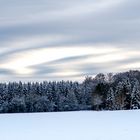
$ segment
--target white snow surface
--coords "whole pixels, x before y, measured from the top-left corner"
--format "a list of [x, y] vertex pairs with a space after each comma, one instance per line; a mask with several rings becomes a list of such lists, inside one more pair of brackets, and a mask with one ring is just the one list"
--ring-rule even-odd
[[140, 110], [134, 110], [132, 111], [90, 111], [68, 112], [46, 113], [37, 113], [17, 114], [1, 114], [0, 117], [0, 140], [140, 140]]

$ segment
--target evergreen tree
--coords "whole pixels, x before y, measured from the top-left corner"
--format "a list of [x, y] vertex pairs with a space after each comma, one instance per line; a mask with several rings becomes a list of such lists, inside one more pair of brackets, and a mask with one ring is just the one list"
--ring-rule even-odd
[[140, 107], [140, 85], [138, 81], [139, 80], [135, 80], [135, 83], [132, 91], [131, 98], [131, 109], [139, 109]]
[[111, 86], [107, 94], [106, 104], [107, 110], [115, 110], [115, 95], [112, 87]]

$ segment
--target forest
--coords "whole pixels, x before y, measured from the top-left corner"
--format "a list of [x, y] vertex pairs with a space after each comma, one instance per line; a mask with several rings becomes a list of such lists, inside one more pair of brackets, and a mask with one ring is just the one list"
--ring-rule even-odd
[[68, 111], [91, 110], [121, 110], [140, 109], [140, 71], [136, 70], [114, 74], [110, 73], [106, 74], [100, 73], [95, 76], [96, 77], [91, 77], [87, 76], [83, 82], [63, 81], [54, 81], [32, 82], [18, 82], [0, 83], [0, 113], [13, 113], [36, 112], [47, 112]]

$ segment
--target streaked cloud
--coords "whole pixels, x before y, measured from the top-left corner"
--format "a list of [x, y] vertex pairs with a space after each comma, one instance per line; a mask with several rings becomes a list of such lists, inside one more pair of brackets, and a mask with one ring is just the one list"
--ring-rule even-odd
[[84, 55], [101, 54], [106, 52], [107, 53], [111, 52], [116, 49], [114, 48], [108, 47], [100, 49], [99, 49], [96, 47], [87, 46], [82, 48], [80, 47], [74, 46], [76, 47], [70, 46], [72, 47], [59, 47], [59, 49], [54, 47], [52, 48], [43, 48], [33, 49], [29, 50], [29, 49], [16, 53], [13, 54], [15, 55], [10, 56], [10, 60], [9, 58], [8, 61], [1, 62], [0, 67], [3, 68], [11, 69], [12, 70], [16, 72], [14, 73], [21, 74], [32, 74], [34, 71], [28, 68], [29, 66], [52, 61], [63, 58], [67, 57], [78, 56]]
[[129, 1], [131, 0], [120, 0], [116, 1], [110, 0], [75, 0], [63, 0], [59, 1], [55, 0], [25, 1], [11, 0], [0, 0], [0, 74], [2, 79], [6, 81], [13, 80], [46, 80], [44, 79], [55, 80], [67, 79], [74, 80], [81, 80], [86, 75], [94, 75], [100, 72], [117, 72], [132, 69], [140, 69], [139, 59], [140, 49], [140, 27], [139, 29], [140, 23], [140, 2], [137, 0]]

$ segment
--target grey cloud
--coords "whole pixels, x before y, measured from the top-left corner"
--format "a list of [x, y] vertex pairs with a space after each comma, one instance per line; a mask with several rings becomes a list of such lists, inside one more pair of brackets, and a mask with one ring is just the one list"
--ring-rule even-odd
[[[118, 47], [123, 47], [124, 51], [132, 48], [132, 50], [140, 50], [140, 39], [139, 41], [140, 33], [140, 7], [140, 1], [136, 0], [131, 1], [129, 0], [119, 0], [120, 3], [107, 8], [103, 8], [98, 11], [92, 11], [92, 7], [89, 7], [89, 12], [82, 8], [79, 8], [79, 6], [87, 6], [97, 4], [104, 2], [104, 0], [99, 1], [97, 0], [63, 0], [59, 1], [57, 0], [23, 1], [13, 0], [12, 2], [9, 0], [2, 0], [0, 3], [0, 48], [5, 47], [10, 49], [0, 55], [0, 62], [9, 61], [16, 54], [20, 53], [24, 53], [38, 48], [70, 46], [79, 45], [82, 50], [82, 45], [86, 46], [86, 44], [111, 44]], [[118, 61], [114, 63], [100, 64], [95, 64], [93, 65], [89, 64], [83, 65], [73, 66], [73, 68], [82, 74], [76, 76], [79, 77], [83, 74], [95, 74], [101, 71], [105, 72], [106, 71], [112, 70], [112, 68], [122, 65], [137, 62], [139, 62], [139, 57], [135, 55], [135, 57], [124, 60]], [[59, 68], [54, 64], [58, 64], [67, 63], [73, 61], [80, 61], [82, 64], [82, 60], [90, 56], [76, 56], [78, 57], [65, 58], [48, 63], [45, 63], [30, 67], [36, 70], [35, 77], [43, 77], [46, 73], [51, 74], [55, 73]], [[10, 43], [14, 40], [18, 42], [19, 37], [24, 39], [36, 36], [47, 36], [52, 36], [59, 35], [65, 36], [62, 40], [54, 41], [42, 44], [35, 44], [23, 47], [16, 48], [16, 47], [11, 48]], [[0, 69], [0, 74], [2, 75], [11, 74], [11, 77], [14, 76], [13, 72], [4, 69]], [[9, 43], [9, 46], [5, 46], [6, 43]], [[53, 76], [49, 76], [51, 80], [51, 77], [53, 80]]]
[[[106, 73], [111, 72], [115, 69], [114, 68], [128, 64], [134, 63], [135, 62], [139, 62], [140, 58], [139, 56], [134, 57], [118, 61], [102, 63], [92, 63], [82, 64], [82, 62], [85, 59], [89, 57], [92, 57], [89, 55], [84, 56], [70, 57], [61, 59], [47, 63], [45, 63], [33, 66], [31, 68], [35, 69], [36, 71], [35, 75], [52, 75], [60, 69], [66, 69], [62, 67], [61, 68], [61, 64], [65, 64], [66, 65], [70, 63], [68, 62], [74, 62], [76, 61], [81, 62], [81, 64], [73, 65], [69, 66], [69, 68], [70, 68], [81, 73], [81, 75], [94, 75], [100, 72], [104, 72], [103, 71]], [[101, 57], [101, 54], [97, 55], [94, 57], [99, 56]], [[107, 54], [102, 54], [102, 56], [105, 55]], [[92, 56], [93, 57], [93, 54]], [[67, 67], [66, 68], [67, 70]]]
[[59, 63], [60, 65], [62, 64], [66, 64], [64, 63], [68, 64], [70, 62], [81, 61], [88, 57], [92, 56], [90, 55], [85, 55], [81, 56], [69, 57], [65, 58], [56, 60], [49, 62], [36, 65], [32, 66], [29, 67], [33, 69], [36, 71], [35, 74], [36, 75], [42, 75], [47, 74], [48, 76], [51, 72], [51, 74], [58, 71], [58, 69], [64, 69], [60, 67], [59, 68]]
[[[31, 66], [28, 68], [34, 69], [36, 71], [35, 74], [36, 76], [36, 74], [39, 75], [52, 73], [57, 72], [57, 70], [61, 68], [61, 64], [65, 64], [66, 65], [73, 62], [81, 62], [81, 64], [77, 66], [73, 65], [71, 65], [71, 67], [76, 69], [80, 70], [80, 66], [81, 68], [82, 66], [83, 70], [87, 68], [88, 67], [93, 67], [98, 70], [99, 69], [99, 65], [98, 67], [97, 64], [93, 66], [93, 64], [89, 63], [91, 64], [88, 64], [85, 66], [82, 65], [82, 61], [86, 59], [86, 58], [95, 57], [103, 57], [101, 56], [109, 54], [107, 53], [102, 53], [102, 54], [86, 55], [77, 56], [71, 57], [67, 57], [60, 59], [54, 60], [49, 62], [43, 63], [36, 65]], [[84, 71], [83, 72], [84, 74]]]
[[[0, 28], [1, 35], [0, 33], [0, 35], [2, 40], [5, 39], [5, 40], [12, 37], [16, 38], [17, 36], [21, 36], [23, 37], [29, 35], [34, 35], [47, 34], [71, 36], [70, 40], [65, 40], [61, 43], [69, 44], [70, 42], [73, 43], [97, 43], [116, 43], [121, 42], [119, 43], [126, 42], [134, 42], [139, 41], [140, 31], [139, 27], [140, 23], [140, 16], [138, 15], [139, 11], [139, 6], [138, 8], [139, 2], [136, 1], [138, 0], [133, 1], [133, 3], [127, 0], [121, 4], [112, 9], [107, 10], [99, 13], [92, 13], [92, 12], [87, 15], [83, 15], [74, 17], [63, 17], [57, 18], [56, 19], [57, 15], [54, 15], [53, 19], [55, 20], [49, 22], [46, 18], [50, 16], [48, 15], [45, 16], [46, 20], [41, 22], [36, 22], [18, 25], [13, 26], [5, 27]], [[65, 1], [62, 7], [65, 7], [66, 4]], [[74, 0], [69, 3], [74, 4]], [[93, 3], [93, 1], [88, 1], [89, 3]], [[55, 0], [54, 3], [58, 3]], [[82, 2], [79, 3], [83, 3], [83, 0]], [[128, 10], [131, 9], [131, 11]], [[136, 17], [136, 19], [133, 18]]]
[[15, 73], [13, 71], [8, 69], [0, 68], [0, 75], [11, 75]]

